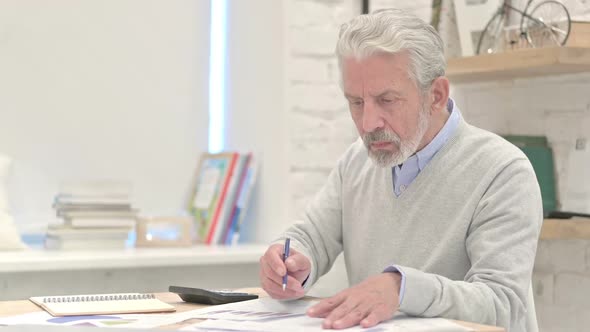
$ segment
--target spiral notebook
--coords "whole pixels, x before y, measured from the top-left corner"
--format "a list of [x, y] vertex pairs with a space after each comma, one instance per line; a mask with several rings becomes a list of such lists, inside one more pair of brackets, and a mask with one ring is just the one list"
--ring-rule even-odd
[[105, 294], [83, 295], [34, 297], [29, 299], [42, 308], [53, 316], [67, 316], [90, 315], [113, 314], [143, 313], [166, 312], [172, 312], [176, 310], [173, 306], [157, 299], [154, 294], [126, 293], [120, 293], [116, 294]]

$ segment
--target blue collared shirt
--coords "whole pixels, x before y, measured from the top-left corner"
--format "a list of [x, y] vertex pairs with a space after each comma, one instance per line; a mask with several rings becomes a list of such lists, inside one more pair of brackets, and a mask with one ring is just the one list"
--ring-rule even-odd
[[403, 164], [392, 167], [394, 192], [396, 196], [400, 196], [426, 166], [428, 163], [434, 156], [445, 144], [455, 131], [459, 123], [460, 115], [460, 111], [456, 108], [452, 99], [449, 98], [447, 108], [450, 114], [450, 115], [442, 129], [439, 132], [429, 144], [406, 160]]
[[[449, 98], [447, 106], [450, 115], [443, 127], [429, 144], [406, 160], [404, 163], [393, 167], [392, 170], [394, 191], [395, 195], [399, 197], [415, 179], [421, 171], [425, 168], [428, 163], [445, 144], [454, 133], [459, 124], [461, 116], [460, 111], [455, 105], [454, 101]], [[401, 275], [401, 280], [399, 298], [399, 304], [401, 305], [405, 292], [406, 275], [398, 265], [392, 265], [385, 269], [384, 272], [399, 272]]]

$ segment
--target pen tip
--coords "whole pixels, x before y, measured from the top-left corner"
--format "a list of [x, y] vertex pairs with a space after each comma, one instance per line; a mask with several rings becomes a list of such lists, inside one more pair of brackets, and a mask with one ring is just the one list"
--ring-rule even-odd
[[282, 286], [283, 292], [284, 290], [285, 292], [286, 286], [284, 283]]

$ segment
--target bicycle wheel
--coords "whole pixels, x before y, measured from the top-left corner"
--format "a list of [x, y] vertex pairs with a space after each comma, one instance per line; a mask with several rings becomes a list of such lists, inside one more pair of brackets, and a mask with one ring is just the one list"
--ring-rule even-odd
[[[529, 12], [530, 9], [536, 6], [539, 1], [537, 0], [528, 0], [525, 7], [522, 11], [525, 13]], [[520, 25], [520, 29], [521, 33], [525, 28], [524, 23], [525, 25], [526, 16], [525, 15], [521, 15]]]
[[526, 33], [527, 41], [534, 47], [559, 46], [565, 45], [571, 29], [571, 20], [570, 15], [566, 7], [558, 1], [550, 0], [538, 4], [530, 13], [525, 15], [524, 27], [523, 31]]
[[505, 24], [506, 16], [503, 9], [501, 9], [490, 19], [481, 34], [478, 43], [477, 50], [477, 54], [487, 54], [496, 53], [502, 50], [504, 41], [503, 34]]

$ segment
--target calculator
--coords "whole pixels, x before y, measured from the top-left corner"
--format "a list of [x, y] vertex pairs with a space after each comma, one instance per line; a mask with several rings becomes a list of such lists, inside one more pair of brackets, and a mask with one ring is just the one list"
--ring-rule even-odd
[[169, 291], [178, 294], [183, 301], [193, 303], [213, 305], [224, 304], [249, 300], [257, 299], [259, 295], [248, 293], [231, 291], [221, 290], [214, 290], [198, 288], [175, 286], [169, 286]]

